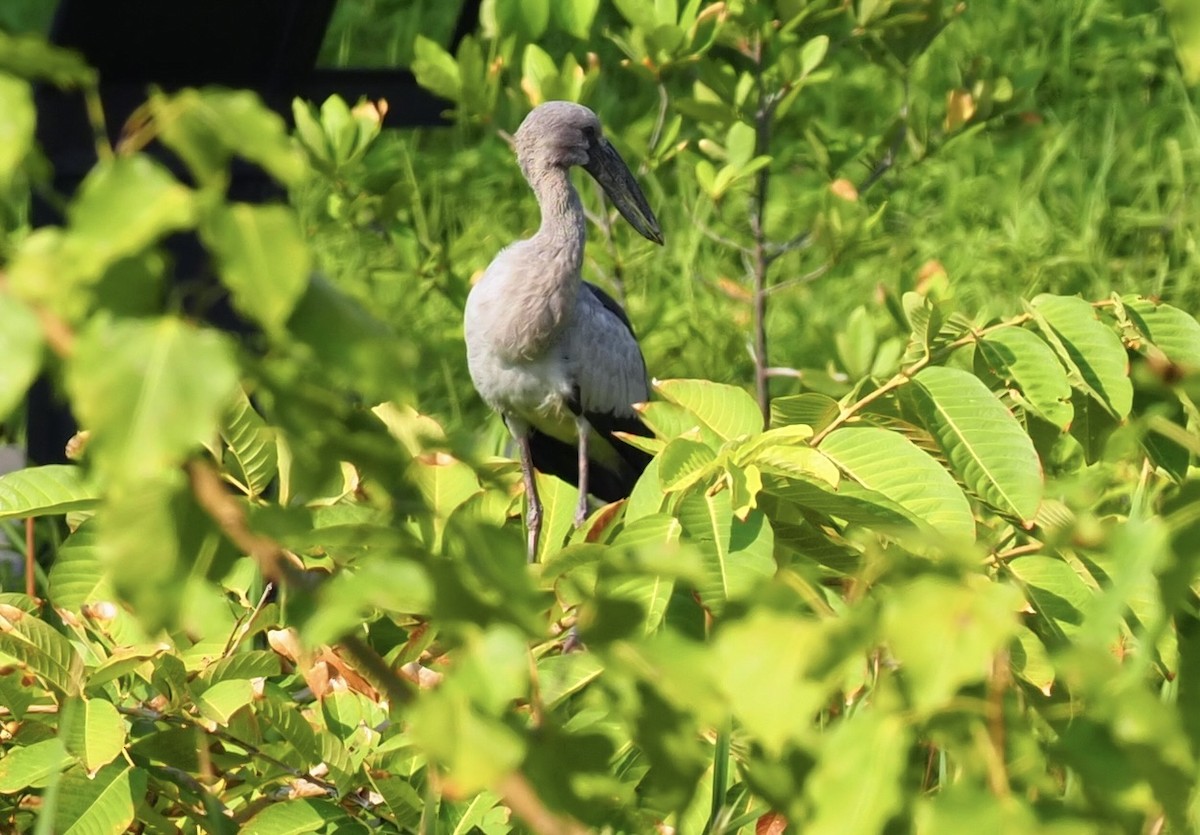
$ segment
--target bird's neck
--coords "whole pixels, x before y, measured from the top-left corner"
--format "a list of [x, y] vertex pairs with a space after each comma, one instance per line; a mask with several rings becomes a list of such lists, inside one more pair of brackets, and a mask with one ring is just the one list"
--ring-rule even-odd
[[530, 171], [529, 181], [537, 197], [541, 210], [541, 226], [530, 242], [545, 260], [556, 267], [547, 278], [576, 282], [579, 278], [586, 235], [585, 217], [580, 199], [571, 181], [567, 170], [561, 167], [553, 166]]

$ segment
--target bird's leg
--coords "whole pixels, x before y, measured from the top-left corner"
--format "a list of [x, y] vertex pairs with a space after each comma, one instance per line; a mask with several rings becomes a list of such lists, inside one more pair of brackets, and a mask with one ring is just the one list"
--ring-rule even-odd
[[520, 460], [527, 503], [527, 513], [526, 518], [528, 542], [528, 559], [530, 563], [536, 562], [540, 534], [542, 515], [542, 506], [538, 495], [528, 432], [517, 435], [517, 440], [520, 453]]
[[578, 480], [577, 484], [579, 492], [578, 503], [574, 520], [575, 528], [581, 527], [586, 520], [588, 513], [588, 442], [590, 431], [590, 423], [581, 415], [576, 417], [576, 423], [578, 438]]

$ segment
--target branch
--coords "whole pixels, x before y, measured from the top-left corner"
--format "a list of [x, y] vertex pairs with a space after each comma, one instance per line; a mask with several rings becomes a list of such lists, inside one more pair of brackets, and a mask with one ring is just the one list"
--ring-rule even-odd
[[1024, 313], [985, 328], [973, 331], [935, 350], [931, 350], [927, 355], [899, 372], [881, 386], [854, 403], [842, 409], [839, 415], [824, 428], [815, 434], [808, 444], [816, 448], [827, 435], [847, 422], [871, 403], [907, 383], [918, 373], [934, 361], [943, 357], [955, 350], [977, 341], [988, 334], [998, 330], [1023, 324], [1032, 318], [1032, 314]]

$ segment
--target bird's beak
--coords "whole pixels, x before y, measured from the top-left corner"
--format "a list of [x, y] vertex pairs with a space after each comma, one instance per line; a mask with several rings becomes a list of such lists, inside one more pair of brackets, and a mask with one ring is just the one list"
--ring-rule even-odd
[[589, 149], [589, 162], [583, 167], [601, 186], [625, 219], [644, 237], [658, 244], [664, 244], [659, 224], [633, 174], [613, 146], [605, 138], [598, 138]]

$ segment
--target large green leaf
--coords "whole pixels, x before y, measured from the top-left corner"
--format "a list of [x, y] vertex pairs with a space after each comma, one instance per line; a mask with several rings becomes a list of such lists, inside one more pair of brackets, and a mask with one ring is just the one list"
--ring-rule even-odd
[[1132, 384], [1128, 376], [1128, 362], [1124, 347], [1116, 332], [1099, 320], [1093, 307], [1081, 298], [1043, 294], [1034, 298], [1030, 305], [1036, 320], [1061, 359], [1073, 373], [1075, 384], [1081, 386], [1118, 418], [1126, 418], [1132, 405]]
[[763, 416], [754, 400], [744, 389], [703, 380], [680, 380], [657, 381], [654, 385], [655, 390], [668, 401], [686, 409], [701, 423], [722, 439], [727, 440], [759, 432], [763, 429]]
[[284, 120], [264, 104], [257, 94], [244, 90], [214, 88], [186, 89], [172, 95], [151, 97], [151, 108], [158, 118], [159, 138], [184, 160], [200, 182], [220, 182], [226, 178], [229, 160], [234, 155], [258, 164], [285, 185], [296, 185], [306, 172], [303, 157], [290, 140]]
[[244, 392], [239, 391], [222, 420], [221, 434], [228, 448], [228, 453], [234, 476], [247, 490], [250, 497], [260, 496], [277, 473], [278, 444], [275, 430], [268, 426], [252, 405]]
[[818, 432], [836, 418], [840, 411], [837, 401], [827, 395], [813, 392], [774, 398], [771, 402], [770, 426], [775, 427], [790, 425], [806, 425]]
[[1066, 429], [1070, 424], [1073, 414], [1070, 383], [1065, 370], [1048, 344], [1031, 331], [1021, 328], [1005, 328], [993, 332], [979, 342], [979, 355], [997, 375], [1019, 387], [1027, 403], [1037, 414], [1061, 429]]
[[79, 260], [72, 262], [83, 278], [98, 278], [109, 265], [120, 258], [135, 254], [169, 233], [193, 225], [195, 212], [192, 192], [176, 180], [164, 166], [144, 154], [115, 158], [101, 163], [88, 174], [68, 209], [70, 247]]
[[862, 485], [889, 498], [926, 522], [948, 540], [973, 542], [975, 533], [974, 519], [969, 502], [959, 486], [940, 464], [899, 433], [871, 426], [851, 426], [837, 429], [822, 440], [819, 450], [833, 460], [844, 473]]
[[8, 749], [0, 760], [0, 794], [10, 794], [29, 787], [43, 787], [47, 780], [58, 774], [72, 762], [72, 758], [65, 748], [61, 740], [55, 737], [37, 742], [27, 746], [15, 746]]
[[762, 480], [765, 491], [800, 508], [853, 523], [862, 524], [880, 533], [901, 536], [926, 531], [924, 522], [896, 502], [881, 494], [848, 480], [843, 481], [835, 488], [823, 480], [799, 475], [783, 476], [767, 472]]
[[0, 476], [0, 518], [15, 518], [62, 514], [68, 512], [89, 509], [95, 506], [99, 497], [93, 486], [86, 483], [82, 469], [73, 465], [46, 465], [18, 470]]
[[3, 293], [0, 297], [0, 357], [4, 358], [0, 365], [0, 420], [4, 420], [21, 401], [40, 368], [42, 363], [43, 343], [40, 325], [32, 310], [16, 298]]
[[729, 491], [723, 490], [713, 495], [697, 492], [686, 496], [680, 504], [678, 516], [688, 540], [697, 544], [702, 555], [704, 574], [698, 589], [702, 602], [713, 614], [720, 614], [728, 601], [745, 597], [774, 574], [776, 566], [773, 557], [773, 536], [769, 522], [761, 511], [752, 511], [745, 521], [735, 520]]
[[1155, 303], [1149, 300], [1134, 297], [1124, 299], [1125, 311], [1141, 333], [1155, 346], [1161, 350], [1171, 361], [1192, 369], [1200, 368], [1200, 322], [1184, 311], [1167, 304]]
[[90, 777], [83, 768], [74, 768], [64, 774], [59, 784], [55, 814], [55, 832], [66, 835], [119, 835], [127, 831], [134, 821], [138, 804], [144, 799], [147, 783], [147, 773], [141, 769], [132, 767], [124, 761], [117, 761]]
[[36, 675], [60, 694], [71, 695], [79, 692], [84, 661], [69, 641], [45, 622], [32, 615], [12, 606], [0, 603], [0, 654], [8, 656]]
[[837, 726], [824, 742], [822, 755], [805, 787], [805, 794], [816, 810], [814, 817], [805, 823], [804, 832], [819, 835], [841, 835], [845, 833], [882, 833], [890, 818], [902, 808], [907, 787], [904, 781], [904, 768], [907, 760], [911, 734], [899, 716], [868, 708], [851, 714]]
[[336, 831], [340, 833], [350, 833], [367, 832], [366, 828], [357, 824], [337, 804], [323, 800], [305, 798], [276, 802], [265, 807], [246, 822], [241, 830], [244, 835], [300, 835], [304, 833], [323, 831]]
[[111, 702], [101, 698], [80, 698], [75, 700], [75, 707], [69, 727], [65, 728], [63, 739], [68, 751], [74, 755], [89, 774], [93, 774], [101, 767], [111, 762], [119, 755], [125, 744], [126, 732], [124, 722], [116, 708]]
[[88, 450], [97, 466], [113, 478], [148, 481], [179, 464], [192, 449], [215, 435], [220, 415], [237, 385], [237, 370], [227, 339], [211, 331], [199, 330], [171, 317], [146, 320], [111, 321], [98, 318], [85, 330], [67, 367], [67, 385], [77, 417], [93, 434]]
[[1035, 516], [1044, 491], [1041, 465], [1031, 439], [1013, 416], [976, 376], [954, 368], [931, 366], [921, 371], [914, 379], [913, 391], [918, 411], [927, 429], [934, 435], [956, 472], [971, 490], [992, 506], [1027, 523]]
[[311, 767], [321, 760], [321, 748], [313, 727], [301, 712], [297, 711], [291, 699], [278, 692], [267, 691], [266, 697], [256, 703], [256, 713], [267, 720], [270, 724], [301, 757], [305, 767]]
[[661, 489], [666, 493], [684, 490], [716, 472], [714, 465], [717, 457], [712, 448], [706, 444], [688, 437], [678, 437], [670, 440], [658, 458], [658, 472]]
[[230, 289], [235, 307], [258, 322], [270, 333], [279, 333], [306, 289], [311, 268], [311, 255], [294, 210], [286, 206], [239, 204], [215, 207], [202, 221], [201, 230], [208, 245], [215, 254], [221, 280]]

